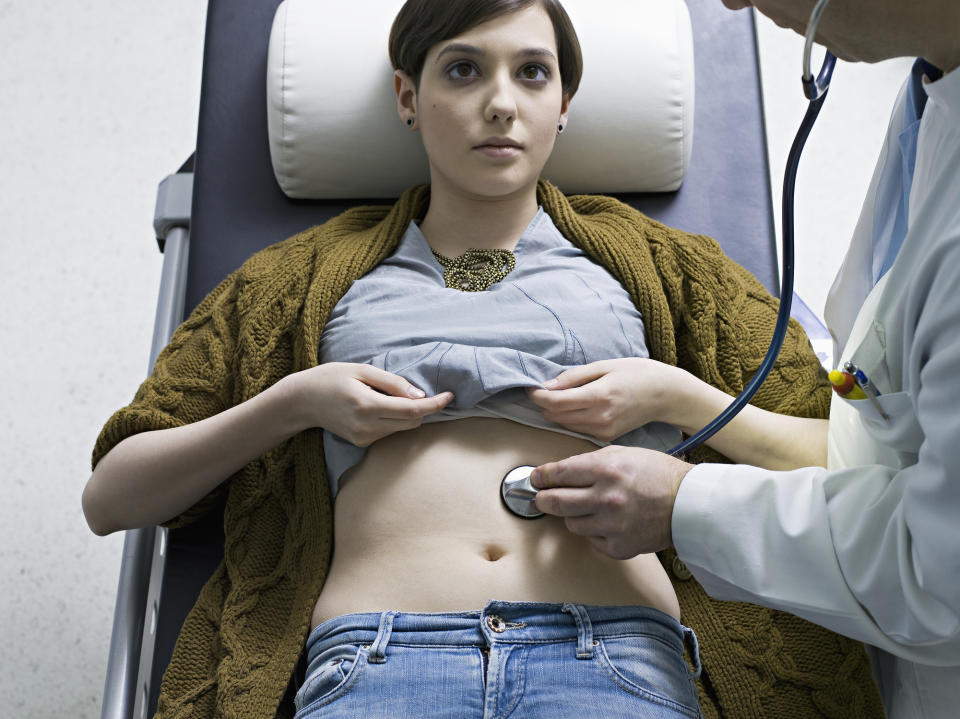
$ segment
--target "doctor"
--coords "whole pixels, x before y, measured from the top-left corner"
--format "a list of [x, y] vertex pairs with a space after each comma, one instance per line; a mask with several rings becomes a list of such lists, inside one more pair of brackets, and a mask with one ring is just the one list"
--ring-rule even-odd
[[[714, 446], [743, 465], [688, 464], [658, 452], [615, 446], [541, 466], [531, 475], [540, 511], [564, 517], [569, 530], [588, 537], [598, 550], [620, 559], [673, 546], [705, 590], [716, 598], [750, 602], [785, 610], [866, 643], [889, 717], [957, 717], [960, 705], [960, 68], [960, 3], [955, 0], [831, 0], [820, 21], [817, 38], [840, 58], [872, 62], [899, 56], [919, 57], [893, 108], [889, 129], [850, 247], [831, 290], [825, 314], [842, 362], [853, 361], [879, 390], [878, 406], [866, 399], [851, 401], [834, 395], [828, 424], [793, 418], [782, 434], [751, 406], [715, 437]], [[556, 420], [590, 417], [625, 422], [651, 396], [658, 405], [715, 414], [716, 398], [689, 378], [645, 384], [640, 376], [589, 365], [561, 375], [553, 388], [531, 391], [531, 398]], [[732, 10], [752, 5], [779, 24], [803, 34], [815, 0], [723, 0]], [[756, 459], [758, 451], [787, 457], [792, 443], [794, 464]], [[682, 393], [664, 399], [665, 386]]]

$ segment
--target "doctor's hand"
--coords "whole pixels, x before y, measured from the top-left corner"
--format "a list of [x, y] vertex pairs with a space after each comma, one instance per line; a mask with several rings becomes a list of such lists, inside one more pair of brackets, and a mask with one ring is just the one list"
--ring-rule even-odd
[[598, 361], [564, 371], [555, 378], [555, 384], [546, 383], [547, 389], [527, 388], [527, 395], [534, 404], [541, 408], [544, 418], [566, 428], [608, 442], [652, 421], [675, 422], [674, 413], [685, 404], [679, 400], [683, 389], [689, 390], [695, 379], [683, 369], [646, 358], [619, 358]]
[[416, 428], [422, 424], [423, 417], [443, 409], [455, 396], [449, 391], [429, 397], [402, 377], [367, 364], [330, 362], [290, 375], [295, 412], [303, 427], [321, 427], [360, 447], [366, 447], [381, 438], [399, 431]]
[[656, 552], [671, 546], [671, 518], [675, 501], [681, 482], [692, 465], [660, 452], [645, 449], [612, 445], [599, 450], [539, 466], [531, 474], [531, 484], [539, 490], [535, 503], [540, 511], [563, 518], [569, 531], [587, 538], [597, 551], [616, 559], [628, 559], [640, 554]]

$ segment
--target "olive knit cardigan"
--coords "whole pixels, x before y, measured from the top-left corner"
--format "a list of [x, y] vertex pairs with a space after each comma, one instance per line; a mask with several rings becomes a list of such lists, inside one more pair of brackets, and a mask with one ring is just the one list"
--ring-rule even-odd
[[[185, 622], [162, 683], [157, 716], [168, 718], [287, 716], [292, 709], [286, 690], [308, 632], [312, 609], [324, 583], [331, 559], [333, 518], [320, 429], [308, 429], [244, 467], [169, 526], [186, 524], [213, 507], [223, 507], [224, 556]], [[203, 419], [253, 397], [287, 375], [317, 365], [319, 338], [331, 311], [353, 282], [391, 254], [411, 219], [421, 215], [429, 199], [428, 186], [409, 189], [393, 207], [359, 207], [257, 253], [221, 283], [201, 303], [175, 333], [131, 403], [111, 416], [95, 444], [93, 466], [116, 444], [134, 433], [180, 426]], [[754, 277], [726, 257], [712, 239], [667, 228], [614, 199], [596, 196], [567, 196], [541, 180], [537, 199], [565, 237], [610, 271], [631, 295], [643, 317], [652, 358], [682, 367], [729, 393], [737, 393], [761, 361], [772, 333], [777, 303]], [[679, 598], [683, 621], [698, 634], [704, 671], [698, 684], [704, 717], [883, 717], [862, 645], [784, 613], [750, 605], [711, 600], [669, 549], [660, 555]], [[753, 402], [774, 412], [825, 418], [831, 390], [800, 326], [793, 322], [775, 369]], [[715, 452], [696, 449], [690, 461], [724, 461]]]

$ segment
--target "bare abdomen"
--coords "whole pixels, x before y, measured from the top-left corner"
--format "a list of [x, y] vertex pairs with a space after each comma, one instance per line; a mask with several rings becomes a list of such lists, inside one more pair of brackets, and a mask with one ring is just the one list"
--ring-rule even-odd
[[371, 445], [364, 460], [344, 475], [335, 505], [335, 551], [328, 578], [313, 613], [312, 627], [342, 614], [393, 610], [415, 612], [467, 611], [481, 609], [488, 599], [611, 605], [647, 605], [679, 618], [679, 605], [669, 580], [655, 555], [642, 555], [623, 562], [597, 553], [585, 538], [569, 533], [561, 519], [549, 516], [533, 520], [518, 519], [503, 507], [499, 493], [501, 478], [517, 465], [536, 465], [597, 449], [587, 441], [501, 419], [471, 418], [430, 424], [386, 437]]

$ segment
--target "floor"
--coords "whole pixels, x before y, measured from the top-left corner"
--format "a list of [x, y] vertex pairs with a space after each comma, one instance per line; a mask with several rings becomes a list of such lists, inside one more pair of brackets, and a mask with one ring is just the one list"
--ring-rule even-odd
[[[123, 537], [96, 538], [86, 527], [78, 499], [89, 472], [90, 451], [100, 427], [113, 410], [127, 403], [146, 371], [161, 264], [151, 225], [157, 183], [191, 154], [195, 135], [205, 2], [195, 0], [20, 3], [0, 0], [0, 98], [3, 239], [0, 243], [0, 348], [0, 376], [6, 382], [0, 399], [0, 461], [6, 469], [0, 482], [0, 647], [0, 716], [98, 718]], [[797, 288], [802, 297], [820, 314], [831, 276], [853, 226], [894, 97], [909, 62], [895, 61], [873, 66], [841, 65], [821, 120], [810, 141], [799, 178]], [[759, 31], [774, 192], [777, 197], [784, 158], [804, 108], [799, 85], [800, 39], [764, 21]], [[55, 701], [45, 695], [55, 685]]]

